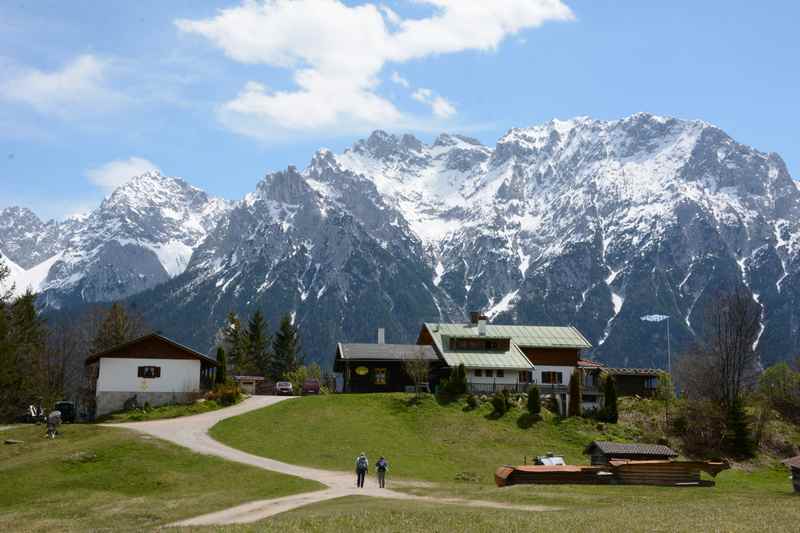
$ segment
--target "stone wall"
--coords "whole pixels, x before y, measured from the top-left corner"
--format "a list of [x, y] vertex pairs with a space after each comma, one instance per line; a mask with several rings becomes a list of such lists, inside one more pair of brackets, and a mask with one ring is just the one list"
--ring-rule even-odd
[[147, 403], [153, 407], [170, 404], [183, 403], [189, 403], [195, 400], [198, 394], [193, 392], [141, 392], [105, 391], [96, 394], [96, 407], [95, 416], [97, 417], [123, 410], [125, 402], [129, 399], [135, 396], [138, 404], [140, 407]]

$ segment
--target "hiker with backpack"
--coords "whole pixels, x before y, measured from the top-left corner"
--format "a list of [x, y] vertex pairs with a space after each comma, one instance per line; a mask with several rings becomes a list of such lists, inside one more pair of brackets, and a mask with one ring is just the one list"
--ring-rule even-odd
[[382, 455], [376, 463], [375, 467], [379, 485], [380, 488], [385, 488], [385, 476], [387, 471], [389, 467], [388, 463]]
[[363, 489], [365, 477], [367, 473], [369, 464], [365, 453], [363, 451], [356, 459], [357, 488], [358, 487]]

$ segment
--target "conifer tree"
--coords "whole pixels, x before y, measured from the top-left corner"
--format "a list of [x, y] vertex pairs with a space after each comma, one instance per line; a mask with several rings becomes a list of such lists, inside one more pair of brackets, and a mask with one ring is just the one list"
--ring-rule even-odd
[[42, 365], [45, 352], [47, 333], [44, 322], [38, 314], [35, 305], [36, 296], [29, 291], [10, 303], [0, 301], [0, 419], [8, 420], [23, 410], [29, 402], [48, 395], [47, 383], [43, 378]]
[[270, 342], [270, 338], [266, 331], [266, 325], [262, 314], [260, 310], [256, 310], [249, 321], [247, 331], [247, 345], [246, 369], [248, 374], [255, 374], [265, 376], [269, 370], [270, 356], [268, 347]]
[[215, 384], [224, 384], [227, 380], [227, 359], [226, 354], [224, 349], [221, 346], [217, 348], [217, 358], [218, 366], [216, 370], [215, 377]]
[[580, 369], [576, 368], [571, 377], [569, 385], [569, 395], [568, 416], [581, 416], [582, 412], [581, 403], [582, 403], [581, 380], [581, 373]]
[[755, 443], [752, 437], [749, 424], [742, 400], [736, 397], [728, 409], [726, 425], [728, 429], [729, 439], [728, 449], [736, 456], [740, 458], [752, 458], [755, 454]]
[[618, 416], [617, 393], [614, 378], [611, 376], [606, 376], [604, 383], [604, 398], [603, 417], [605, 421], [612, 423], [617, 423]]
[[274, 380], [278, 380], [282, 378], [289, 372], [296, 370], [300, 362], [299, 357], [300, 345], [298, 331], [292, 322], [290, 315], [286, 314], [282, 317], [279, 328], [274, 337], [273, 342], [273, 351], [269, 367], [269, 377]]
[[231, 312], [227, 315], [226, 325], [223, 332], [226, 348], [226, 354], [230, 357], [233, 368], [237, 374], [245, 374], [244, 370], [247, 366], [247, 338], [245, 332], [243, 332], [239, 318], [235, 313]]
[[532, 384], [528, 391], [527, 408], [530, 414], [535, 416], [539, 416], [541, 412], [541, 402], [539, 390], [538, 386], [536, 384]]

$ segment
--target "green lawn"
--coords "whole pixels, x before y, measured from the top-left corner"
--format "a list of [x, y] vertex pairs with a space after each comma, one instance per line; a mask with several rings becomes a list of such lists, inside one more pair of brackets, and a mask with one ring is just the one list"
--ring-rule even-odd
[[190, 452], [180, 447], [126, 430], [88, 425], [62, 425], [60, 437], [53, 441], [45, 439], [43, 426], [22, 426], [2, 431], [1, 439], [21, 439], [24, 444], [0, 445], [0, 531], [82, 531], [104, 529], [119, 531], [138, 531], [250, 501], [319, 489], [318, 484]]
[[462, 403], [440, 406], [430, 397], [418, 406], [410, 406], [405, 395], [346, 395], [309, 397], [282, 403], [221, 422], [211, 430], [215, 438], [249, 452], [296, 463], [349, 471], [356, 454], [363, 449], [373, 460], [384, 453], [392, 463], [392, 477], [432, 481], [431, 485], [393, 487], [417, 495], [487, 500], [554, 507], [561, 510], [537, 513], [362, 498], [345, 498], [292, 511], [252, 526], [227, 527], [218, 530], [235, 532], [252, 531], [374, 531], [378, 532], [443, 531], [796, 531], [800, 518], [800, 496], [793, 494], [787, 469], [765, 459], [760, 466], [721, 472], [714, 488], [685, 488], [634, 486], [518, 486], [498, 489], [493, 483], [493, 471], [503, 463], [520, 463], [523, 457], [553, 451], [566, 455], [569, 463], [587, 463], [582, 447], [594, 438], [624, 439], [638, 437], [638, 430], [629, 424], [601, 425], [586, 419], [549, 419], [530, 425], [518, 409], [499, 419], [491, 419], [489, 406], [466, 412]]
[[292, 511], [253, 525], [200, 529], [195, 530], [240, 533], [262, 531], [279, 531], [289, 533], [310, 533], [335, 531], [342, 533], [367, 531], [376, 533], [441, 532], [528, 532], [532, 531], [555, 532], [649, 532], [744, 531], [797, 532], [797, 521], [800, 517], [799, 499], [784, 492], [773, 499], [763, 497], [753, 501], [743, 498], [707, 500], [693, 498], [697, 493], [689, 489], [678, 501], [660, 498], [661, 494], [648, 494], [640, 501], [621, 500], [611, 505], [597, 505], [594, 495], [587, 487], [576, 487], [575, 501], [580, 500], [580, 504], [569, 510], [533, 513], [490, 509], [481, 509], [435, 504], [381, 500], [359, 497], [339, 499]]
[[107, 423], [135, 422], [174, 418], [198, 414], [217, 410], [225, 407], [213, 400], [202, 401], [189, 404], [179, 404], [167, 405], [145, 409], [134, 409], [130, 411], [115, 413], [103, 418], [100, 422]]
[[594, 438], [622, 438], [631, 436], [631, 428], [609, 425], [599, 432], [597, 422], [582, 419], [548, 420], [531, 425], [523, 411], [514, 410], [497, 420], [491, 418], [491, 405], [485, 404], [474, 411], [466, 411], [463, 402], [441, 406], [429, 395], [418, 405], [410, 405], [406, 394], [372, 394], [367, 395], [327, 395], [303, 397], [222, 421], [212, 428], [211, 435], [224, 443], [251, 453], [294, 463], [339, 470], [350, 470], [358, 453], [364, 450], [373, 462], [382, 454], [391, 462], [391, 476], [433, 481], [453, 481], [459, 479], [475, 479], [488, 484], [493, 483], [494, 470], [504, 464], [521, 464], [525, 458], [553, 451], [565, 455], [571, 463], [584, 463], [583, 447]]

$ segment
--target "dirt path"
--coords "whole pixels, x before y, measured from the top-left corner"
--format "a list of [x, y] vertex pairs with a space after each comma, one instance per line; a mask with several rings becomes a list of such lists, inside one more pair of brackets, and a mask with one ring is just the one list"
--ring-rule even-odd
[[254, 501], [221, 511], [200, 516], [172, 524], [176, 526], [217, 525], [254, 522], [299, 507], [332, 499], [354, 495], [430, 502], [434, 503], [533, 511], [557, 510], [553, 507], [512, 505], [497, 502], [417, 496], [368, 485], [360, 489], [355, 486], [354, 474], [350, 472], [339, 472], [295, 465], [247, 453], [218, 442], [208, 435], [208, 430], [221, 420], [292, 399], [288, 397], [262, 396], [252, 396], [236, 406], [191, 416], [157, 421], [111, 424], [106, 426], [127, 428], [178, 444], [199, 453], [211, 455], [276, 472], [316, 481], [324, 485], [327, 489], [267, 500]]

